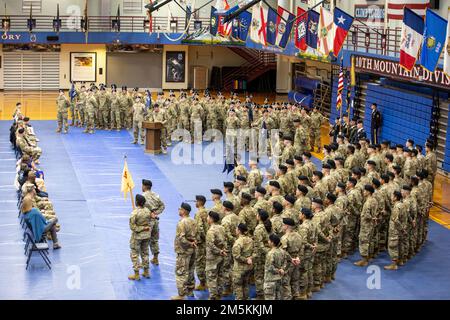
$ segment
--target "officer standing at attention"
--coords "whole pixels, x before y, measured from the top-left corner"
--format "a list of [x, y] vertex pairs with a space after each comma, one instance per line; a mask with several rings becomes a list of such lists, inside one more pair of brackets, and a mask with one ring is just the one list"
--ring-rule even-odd
[[133, 264], [134, 274], [128, 277], [129, 280], [140, 280], [139, 269], [140, 267], [139, 256], [142, 260], [142, 266], [144, 269], [143, 277], [148, 278], [150, 277], [149, 268], [149, 254], [148, 250], [150, 238], [150, 211], [144, 207], [146, 202], [145, 197], [139, 194], [137, 194], [135, 198], [136, 206], [131, 215], [129, 222], [130, 228], [132, 232], [130, 242], [130, 256]]
[[244, 223], [240, 223], [237, 227], [237, 231], [236, 232], [238, 237], [232, 248], [232, 253], [234, 262], [233, 269], [233, 287], [236, 300], [247, 300], [249, 296], [249, 282], [252, 269], [253, 239], [247, 234], [248, 228]]
[[70, 108], [70, 104], [69, 101], [65, 95], [63, 89], [59, 89], [59, 95], [56, 101], [57, 107], [57, 111], [58, 127], [56, 131], [58, 133], [60, 133], [62, 128], [64, 128], [64, 133], [68, 133], [68, 109]]
[[150, 248], [154, 258], [150, 262], [155, 265], [159, 265], [158, 257], [159, 251], [159, 215], [165, 210], [165, 205], [161, 199], [160, 199], [159, 195], [151, 190], [152, 186], [152, 181], [144, 179], [142, 181], [142, 189], [143, 195], [146, 200], [146, 207], [150, 210], [151, 214], [151, 227], [150, 232], [151, 230]]
[[197, 230], [195, 220], [189, 217], [191, 206], [188, 204], [183, 202], [179, 209], [179, 213], [180, 219], [177, 225], [174, 246], [176, 254], [176, 264], [175, 269], [177, 290], [179, 295], [171, 297], [172, 300], [184, 300], [186, 296], [192, 297], [194, 296], [193, 292], [195, 284], [194, 272], [195, 268], [195, 255], [197, 244], [196, 245]]
[[373, 103], [371, 106], [372, 111], [371, 116], [371, 131], [372, 143], [374, 144], [378, 144], [378, 138], [379, 130], [381, 127], [381, 114], [379, 110], [377, 108], [377, 104]]

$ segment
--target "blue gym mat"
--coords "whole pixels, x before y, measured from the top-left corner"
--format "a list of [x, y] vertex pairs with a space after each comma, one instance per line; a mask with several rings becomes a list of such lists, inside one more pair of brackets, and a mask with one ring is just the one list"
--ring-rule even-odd
[[[186, 164], [176, 165], [172, 163], [170, 154], [155, 156], [144, 154], [142, 146], [130, 144], [132, 137], [127, 131], [115, 132], [98, 131], [94, 135], [84, 134], [81, 129], [71, 127], [68, 135], [55, 134], [56, 123], [52, 121], [35, 121], [33, 125], [40, 140], [39, 144], [43, 151], [41, 168], [45, 171], [46, 185], [61, 224], [59, 236], [63, 249], [54, 252], [50, 250], [52, 270], [48, 269], [37, 254], [33, 255], [30, 268], [25, 270], [26, 257], [23, 253], [22, 229], [19, 224], [16, 193], [12, 185], [15, 173], [15, 158], [9, 142], [9, 121], [0, 121], [0, 257], [0, 299], [167, 299], [177, 293], [174, 274], [175, 262], [173, 242], [178, 215], [178, 206], [183, 201], [189, 201], [193, 205], [195, 194], [203, 194], [210, 199], [209, 189], [216, 187], [222, 188], [223, 181], [232, 181], [232, 172], [228, 175], [222, 173], [223, 165]], [[375, 260], [369, 268], [360, 268], [353, 266], [353, 262], [359, 259], [359, 255], [355, 254], [339, 264], [335, 281], [314, 295], [314, 299], [450, 299], [450, 275], [445, 271], [450, 269], [450, 231], [430, 220], [430, 239], [418, 255], [396, 272], [388, 272], [381, 268], [390, 262], [386, 253]], [[124, 153], [126, 154], [129, 168], [136, 186], [133, 194], [140, 193], [141, 179], [145, 178], [153, 180], [154, 189], [166, 203], [166, 209], [160, 219], [160, 266], [151, 268], [151, 279], [144, 279], [138, 282], [129, 281], [127, 277], [132, 271], [129, 253], [129, 232], [128, 220], [131, 210], [130, 198], [125, 201], [120, 189]], [[207, 293], [195, 292], [197, 299], [207, 299]], [[195, 145], [185, 147], [195, 149]]]

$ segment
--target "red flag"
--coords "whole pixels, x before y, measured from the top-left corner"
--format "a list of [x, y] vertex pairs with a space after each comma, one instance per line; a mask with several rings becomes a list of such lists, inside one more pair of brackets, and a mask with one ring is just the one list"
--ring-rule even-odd
[[344, 87], [344, 75], [342, 63], [341, 63], [339, 75], [337, 93], [336, 110], [340, 110], [342, 106], [342, 94]]
[[299, 50], [304, 51], [307, 49], [306, 40], [307, 23], [308, 15], [307, 15], [305, 10], [299, 7], [297, 7], [297, 17], [301, 15], [303, 15], [301, 17], [297, 18], [295, 32], [295, 45]]

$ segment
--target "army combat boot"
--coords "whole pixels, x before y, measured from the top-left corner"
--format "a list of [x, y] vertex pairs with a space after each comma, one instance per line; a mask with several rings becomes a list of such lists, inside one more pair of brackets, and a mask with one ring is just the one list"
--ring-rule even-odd
[[203, 291], [207, 290], [207, 287], [205, 282], [200, 282], [200, 284], [196, 286], [195, 290], [198, 291]]
[[393, 260], [391, 264], [387, 266], [384, 266], [384, 269], [387, 270], [397, 270], [398, 268], [397, 260]]
[[148, 268], [144, 268], [144, 271], [142, 275], [144, 278], [150, 278], [150, 273]]
[[138, 280], [136, 281], [140, 280], [139, 270], [135, 271], [134, 270], [134, 274], [129, 276], [128, 277], [129, 280]]
[[362, 259], [354, 263], [355, 266], [359, 266], [363, 267], [368, 265], [369, 262], [367, 257], [362, 257]]
[[172, 295], [171, 300], [185, 300], [185, 296], [182, 296], [178, 295], [177, 296], [173, 296]]
[[151, 263], [155, 265], [159, 265], [158, 254], [155, 254], [152, 259], [151, 262]]

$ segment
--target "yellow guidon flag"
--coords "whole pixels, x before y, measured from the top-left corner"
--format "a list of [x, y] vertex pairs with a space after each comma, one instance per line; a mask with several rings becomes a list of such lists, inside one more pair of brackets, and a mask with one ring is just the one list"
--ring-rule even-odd
[[125, 157], [124, 162], [124, 166], [122, 176], [121, 186], [121, 190], [124, 194], [124, 197], [126, 200], [127, 196], [128, 191], [133, 201], [132, 190], [135, 186], [130, 172], [128, 168], [127, 162]]

